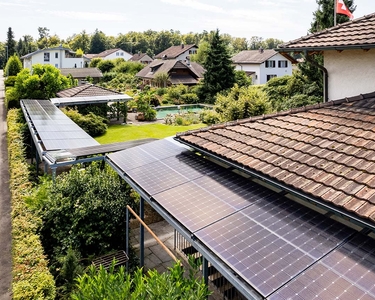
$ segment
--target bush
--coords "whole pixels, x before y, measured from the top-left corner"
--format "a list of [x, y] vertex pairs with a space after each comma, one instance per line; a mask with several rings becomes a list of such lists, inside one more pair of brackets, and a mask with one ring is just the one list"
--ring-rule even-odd
[[105, 82], [109, 82], [115, 79], [117, 75], [117, 73], [115, 72], [107, 72], [103, 74], [102, 81]]
[[101, 58], [94, 58], [90, 61], [90, 65], [88, 65], [92, 68], [96, 68], [98, 65], [102, 60]]
[[15, 89], [16, 88], [10, 87], [6, 89], [5, 98], [5, 105], [8, 110], [14, 108], [20, 108], [20, 103], [18, 95]]
[[13, 299], [55, 299], [56, 292], [55, 283], [52, 276], [47, 267], [47, 261], [44, 255], [39, 236], [36, 233], [40, 220], [27, 209], [24, 198], [31, 190], [31, 184], [29, 178], [28, 164], [26, 163], [22, 133], [25, 125], [21, 123], [22, 117], [21, 109], [13, 109], [8, 112], [7, 125], [8, 123], [8, 144], [9, 160], [10, 184], [12, 207], [12, 238], [13, 276], [12, 287]]
[[107, 119], [106, 119], [102, 117], [98, 116], [91, 112], [89, 114], [85, 115], [80, 114], [77, 110], [71, 109], [65, 109], [67, 108], [61, 110], [79, 126], [86, 132], [91, 136], [94, 137], [102, 135], [106, 132], [108, 127], [106, 123], [107, 123]]
[[4, 81], [5, 88], [6, 87], [14, 87], [16, 79], [16, 76], [8, 76]]
[[115, 66], [113, 62], [111, 61], [113, 60], [102, 60], [98, 63], [97, 68], [103, 73], [108, 72], [112, 71], [112, 70]]
[[194, 104], [199, 102], [199, 99], [197, 95], [193, 93], [186, 93], [181, 96], [181, 100], [182, 98], [183, 103], [190, 104]]
[[203, 110], [202, 112], [201, 110], [199, 117], [202, 123], [204, 123], [210, 125], [214, 124], [219, 123], [220, 117], [219, 119], [219, 115], [216, 111], [210, 110]]
[[16, 76], [22, 69], [22, 63], [19, 58], [15, 53], [14, 55], [10, 56], [4, 70], [4, 74], [7, 76]]

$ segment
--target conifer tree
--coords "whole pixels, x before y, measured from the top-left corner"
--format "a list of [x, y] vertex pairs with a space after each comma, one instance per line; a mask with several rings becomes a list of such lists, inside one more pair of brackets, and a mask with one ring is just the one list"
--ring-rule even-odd
[[197, 92], [200, 100], [206, 103], [215, 103], [216, 94], [225, 90], [232, 88], [235, 82], [235, 74], [231, 59], [226, 45], [220, 36], [218, 29], [213, 34], [211, 39], [206, 58], [203, 65], [205, 69], [204, 78]]

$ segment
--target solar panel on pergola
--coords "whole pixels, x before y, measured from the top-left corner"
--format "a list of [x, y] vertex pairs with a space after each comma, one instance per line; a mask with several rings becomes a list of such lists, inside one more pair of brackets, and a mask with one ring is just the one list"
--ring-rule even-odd
[[[374, 240], [308, 208], [239, 175], [230, 170], [213, 163], [167, 140], [162, 140], [108, 155], [107, 159], [123, 177], [129, 179], [148, 195], [152, 203], [157, 203], [164, 211], [166, 216], [171, 216], [188, 232], [192, 239], [204, 247], [206, 253], [213, 253], [215, 258], [219, 258], [220, 263], [231, 269], [238, 278], [237, 286], [246, 283], [263, 298], [278, 299], [304, 299], [304, 290], [309, 295], [331, 295], [331, 299], [366, 299], [375, 299], [375, 263]], [[347, 295], [361, 295], [361, 297], [346, 297], [344, 290], [334, 291], [340, 283], [344, 289], [351, 291]]]
[[117, 95], [109, 95], [95, 96], [75, 97], [55, 98], [51, 98], [50, 100], [54, 105], [58, 106], [63, 105], [63, 106], [72, 105], [96, 104], [97, 104], [113, 102], [124, 102], [134, 99], [128, 95], [124, 94], [119, 94]]
[[21, 105], [30, 128], [33, 130], [36, 143], [41, 142], [44, 151], [78, 148], [99, 145], [99, 143], [88, 134], [48, 100], [21, 100]]

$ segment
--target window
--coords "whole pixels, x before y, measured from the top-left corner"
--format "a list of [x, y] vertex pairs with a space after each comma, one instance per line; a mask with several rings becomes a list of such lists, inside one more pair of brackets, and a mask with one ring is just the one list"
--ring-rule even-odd
[[273, 78], [278, 76], [276, 75], [272, 75], [274, 74], [270, 75], [267, 75], [267, 81], [268, 81]]
[[58, 64], [55, 64], [55, 67], [58, 68]]
[[55, 52], [55, 57], [57, 60], [58, 56], [58, 52]]
[[119, 56], [119, 54], [120, 53], [116, 52], [116, 56]]
[[266, 60], [265, 67], [268, 68], [275, 68], [275, 61], [273, 60], [268, 60], [267, 62]]
[[196, 54], [197, 52], [197, 50], [189, 50], [189, 54]]
[[44, 62], [49, 62], [50, 60], [50, 53], [46, 52], [48, 53], [44, 53]]
[[119, 54], [122, 56], [124, 56], [124, 53], [122, 52]]
[[288, 62], [285, 60], [280, 60], [282, 61], [278, 61], [278, 67], [281, 68], [287, 68], [288, 66]]

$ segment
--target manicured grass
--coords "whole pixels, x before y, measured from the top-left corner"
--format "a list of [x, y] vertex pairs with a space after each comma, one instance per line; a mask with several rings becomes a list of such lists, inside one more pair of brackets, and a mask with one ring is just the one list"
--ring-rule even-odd
[[102, 136], [95, 138], [100, 144], [104, 144], [134, 140], [146, 138], [154, 138], [161, 139], [166, 137], [175, 136], [177, 133], [200, 128], [207, 126], [204, 124], [195, 124], [188, 126], [174, 126], [162, 124], [149, 124], [147, 125], [110, 125], [106, 133]]

